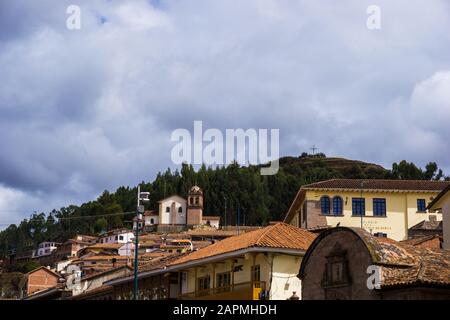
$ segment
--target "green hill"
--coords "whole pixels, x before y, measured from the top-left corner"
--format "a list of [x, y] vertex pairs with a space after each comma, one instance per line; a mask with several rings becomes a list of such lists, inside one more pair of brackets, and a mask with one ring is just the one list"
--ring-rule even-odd
[[[157, 209], [157, 201], [175, 193], [185, 197], [189, 188], [196, 184], [204, 190], [204, 215], [221, 215], [221, 224], [234, 225], [263, 225], [272, 220], [281, 220], [301, 185], [334, 178], [409, 179], [443, 179], [444, 175], [435, 163], [429, 163], [424, 170], [406, 161], [394, 163], [390, 171], [376, 164], [333, 157], [328, 158], [323, 154], [309, 155], [305, 153], [298, 157], [284, 157], [280, 159], [280, 171], [274, 176], [261, 176], [259, 166], [240, 167], [237, 163], [226, 167], [208, 168], [203, 166], [196, 172], [191, 165], [183, 165], [180, 171], [167, 170], [158, 174], [154, 182], [141, 182], [141, 190], [151, 192], [150, 203], [147, 209]], [[33, 248], [42, 241], [54, 241], [63, 242], [78, 233], [85, 234], [93, 234], [105, 230], [125, 226], [130, 227], [134, 215], [137, 187], [121, 186], [114, 192], [105, 191], [97, 199], [78, 206], [72, 205], [47, 213], [34, 214], [17, 225], [11, 225], [0, 233], [0, 259], [12, 252], [20, 253]], [[238, 210], [241, 214], [238, 222]]]

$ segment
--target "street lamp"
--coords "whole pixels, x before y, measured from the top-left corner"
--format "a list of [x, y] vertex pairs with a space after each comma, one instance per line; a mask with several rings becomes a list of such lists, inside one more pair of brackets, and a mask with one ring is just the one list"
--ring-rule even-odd
[[145, 210], [144, 205], [140, 205], [141, 201], [145, 203], [150, 201], [150, 192], [140, 192], [140, 185], [138, 185], [137, 199], [136, 218], [136, 223], [135, 246], [135, 253], [134, 276], [134, 288], [133, 292], [134, 300], [138, 300], [138, 256], [139, 234], [139, 222], [142, 218], [142, 214]]

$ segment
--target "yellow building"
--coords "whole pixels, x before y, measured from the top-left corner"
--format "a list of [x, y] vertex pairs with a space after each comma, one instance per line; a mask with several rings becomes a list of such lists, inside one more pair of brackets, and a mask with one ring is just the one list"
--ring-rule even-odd
[[179, 288], [178, 299], [225, 300], [229, 299], [238, 300], [256, 300], [260, 299], [285, 300], [292, 296], [295, 291], [299, 296], [301, 292], [300, 280], [296, 277], [304, 253], [315, 238], [315, 234], [283, 223], [275, 223], [263, 228], [228, 238], [184, 256], [169, 264], [166, 271], [178, 272], [178, 284], [174, 284], [174, 288]]
[[428, 206], [429, 211], [438, 211], [442, 213], [443, 219], [443, 248], [449, 250], [450, 250], [450, 185], [442, 191]]
[[442, 181], [410, 180], [333, 179], [302, 186], [299, 190], [286, 215], [284, 221], [289, 224], [311, 230], [332, 227], [339, 225], [349, 227], [361, 227], [373, 234], [391, 238], [399, 241], [407, 239], [408, 229], [424, 220], [429, 220], [430, 214], [437, 220], [442, 220], [442, 214], [438, 213], [429, 213], [426, 208], [428, 204], [444, 189], [448, 186], [450, 182]]

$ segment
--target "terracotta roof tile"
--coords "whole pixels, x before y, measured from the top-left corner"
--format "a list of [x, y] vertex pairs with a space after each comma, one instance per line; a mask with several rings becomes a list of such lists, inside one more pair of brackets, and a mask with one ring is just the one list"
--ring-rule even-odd
[[92, 256], [80, 259], [81, 260], [85, 261], [100, 260], [110, 260], [114, 259], [119, 260], [124, 260], [131, 259], [131, 258], [127, 256], [113, 255], [96, 255]]
[[362, 185], [364, 190], [389, 190], [412, 191], [431, 191], [440, 192], [450, 185], [450, 181], [440, 181], [418, 180], [393, 180], [371, 179], [332, 179], [302, 186], [302, 189], [355, 189], [360, 190]]
[[311, 254], [322, 239], [332, 233], [350, 231], [356, 234], [362, 240], [366, 247], [372, 260], [371, 263], [380, 267], [381, 280], [381, 289], [385, 288], [403, 286], [420, 286], [429, 285], [450, 287], [450, 251], [440, 249], [428, 248], [410, 245], [404, 242], [398, 242], [392, 239], [375, 237], [365, 230], [360, 228], [348, 227], [336, 227], [323, 232], [318, 237], [310, 247], [301, 265], [299, 276], [304, 278], [304, 268]]
[[388, 238], [381, 238], [375, 237], [363, 229], [357, 228], [349, 228], [358, 234], [365, 243], [372, 256], [373, 263], [381, 266], [381, 272], [382, 278], [381, 283], [381, 287], [393, 287], [391, 286], [430, 284], [450, 286], [450, 252], [446, 250], [426, 248], [419, 246], [415, 246], [402, 242], [398, 242]]
[[441, 236], [436, 234], [434, 235], [427, 235], [414, 238], [406, 240], [400, 241], [400, 243], [414, 246], [429, 247], [435, 247], [436, 249], [440, 249]]
[[125, 245], [126, 244], [120, 243], [99, 243], [92, 245], [86, 248], [89, 249], [118, 249]]
[[193, 252], [171, 263], [173, 265], [201, 259], [253, 247], [268, 248], [279, 248], [299, 250], [306, 250], [315, 238], [316, 235], [304, 229], [297, 228], [293, 226], [283, 223], [278, 223], [256, 230], [252, 231], [236, 236], [228, 238]]

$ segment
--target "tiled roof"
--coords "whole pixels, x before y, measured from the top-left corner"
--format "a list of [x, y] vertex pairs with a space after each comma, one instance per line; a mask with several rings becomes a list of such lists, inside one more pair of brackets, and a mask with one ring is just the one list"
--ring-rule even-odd
[[403, 245], [408, 247], [408, 251], [416, 260], [413, 266], [406, 268], [398, 268], [386, 266], [382, 266], [382, 287], [388, 287], [404, 285], [439, 285], [450, 286], [450, 252], [444, 250], [424, 248], [417, 246], [413, 246]]
[[120, 243], [99, 243], [92, 245], [86, 248], [89, 249], [119, 249], [126, 244]]
[[96, 288], [71, 297], [71, 300], [82, 300], [98, 294], [106, 294], [113, 291], [113, 287], [109, 285], [103, 285], [101, 286]]
[[432, 191], [439, 192], [441, 191], [450, 185], [450, 181], [440, 181], [418, 180], [392, 180], [370, 179], [332, 179], [302, 186], [302, 189], [354, 189], [358, 190], [362, 189], [367, 190], [389, 190], [412, 191]]
[[44, 266], [41, 266], [33, 270], [28, 272], [26, 275], [29, 275], [38, 271], [42, 269], [43, 270], [44, 270], [55, 277], [60, 277], [62, 276], [58, 273]]
[[430, 247], [429, 243], [430, 244], [434, 243], [433, 239], [434, 241], [435, 239], [436, 244], [435, 248], [440, 248], [440, 244], [441, 236], [439, 235], [424, 235], [426, 236], [422, 236], [406, 240], [400, 241], [400, 243], [415, 246]]
[[96, 255], [88, 257], [87, 257], [80, 260], [89, 261], [95, 260], [93, 261], [100, 260], [110, 260], [114, 259], [119, 260], [126, 260], [131, 258], [127, 256], [113, 255]]
[[[247, 230], [244, 229], [238, 232], [238, 230], [225, 230], [213, 228], [196, 228], [198, 229], [193, 229], [186, 232], [188, 235], [193, 236], [197, 236], [212, 237], [216, 236], [223, 237], [228, 237], [235, 236], [239, 234], [242, 234], [249, 231]], [[258, 229], [251, 229], [250, 231], [253, 231]]]
[[145, 211], [143, 215], [144, 216], [157, 216], [160, 214], [155, 210], [151, 210], [149, 211]]
[[147, 261], [141, 265], [140, 263], [139, 266], [139, 272], [150, 271], [164, 268], [170, 264], [174, 261], [184, 256], [186, 256], [186, 253], [176, 253], [172, 254], [164, 254]]
[[131, 230], [124, 228], [118, 228], [120, 229], [116, 229], [108, 231], [99, 235], [100, 238], [107, 236], [117, 235], [125, 233], [132, 233], [132, 230]]
[[127, 270], [125, 269], [132, 270], [132, 268], [127, 265], [123, 265], [118, 267], [112, 268], [110, 268], [106, 270], [94, 273], [82, 278], [81, 280], [86, 280], [103, 276], [103, 275], [116, 272], [116, 271]]
[[443, 227], [442, 221], [436, 221], [438, 220], [431, 221], [425, 220], [417, 224], [410, 228], [410, 230], [435, 230], [439, 232], [440, 230], [442, 233]]
[[445, 250], [437, 249], [433, 249], [410, 245], [387, 238], [379, 238], [372, 235], [364, 229], [359, 228], [337, 227], [326, 231], [321, 234], [307, 252], [306, 257], [303, 261], [299, 275], [303, 276], [304, 265], [307, 263], [308, 258], [318, 242], [331, 233], [345, 231], [351, 231], [360, 237], [366, 246], [372, 260], [372, 264], [380, 266], [381, 275], [381, 288], [385, 288], [399, 286], [435, 285], [444, 286], [450, 286], [450, 252]]
[[171, 263], [173, 265], [215, 256], [236, 251], [243, 249], [255, 247], [266, 248], [275, 248], [301, 250], [306, 251], [309, 246], [317, 235], [284, 223], [278, 223], [257, 230], [248, 232], [240, 235], [228, 238], [193, 252]]

